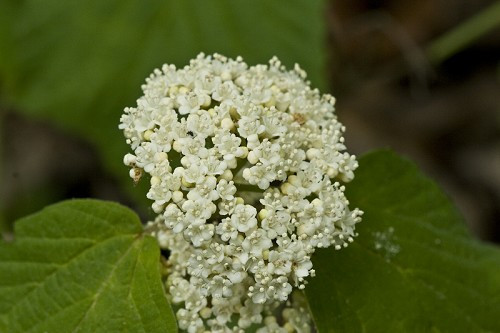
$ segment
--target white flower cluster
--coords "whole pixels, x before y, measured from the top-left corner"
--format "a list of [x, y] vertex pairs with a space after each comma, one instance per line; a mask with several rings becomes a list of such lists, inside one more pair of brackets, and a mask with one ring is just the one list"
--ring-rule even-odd
[[316, 248], [333, 246], [338, 250], [352, 242], [362, 211], [350, 209], [341, 183], [352, 180], [357, 163], [355, 157], [345, 152], [342, 124], [338, 122], [334, 112], [334, 98], [311, 88], [305, 78], [305, 72], [296, 65], [293, 71], [286, 71], [277, 58], [271, 59], [269, 65], [248, 66], [239, 56], [235, 61], [220, 55], [207, 56], [201, 54], [182, 70], [168, 64], [153, 73], [142, 87], [144, 94], [137, 102], [137, 107], [125, 109], [120, 125], [134, 153], [125, 155], [124, 163], [131, 167], [131, 177], [137, 181], [144, 172], [150, 175], [151, 188], [147, 194], [158, 217], [147, 226], [171, 253], [168, 259], [169, 276], [167, 283], [173, 303], [178, 305], [177, 316], [180, 328], [192, 332], [214, 331], [221, 332], [239, 331], [254, 325], [261, 328], [256, 332], [285, 332], [292, 328], [300, 332], [308, 331], [307, 312], [299, 307], [286, 306], [278, 320], [272, 315], [274, 310], [288, 300], [293, 287], [304, 289], [306, 277], [315, 275], [311, 257]]

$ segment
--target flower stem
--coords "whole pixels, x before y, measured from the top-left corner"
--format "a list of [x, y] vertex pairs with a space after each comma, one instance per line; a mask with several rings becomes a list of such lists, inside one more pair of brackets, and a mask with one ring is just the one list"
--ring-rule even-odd
[[234, 175], [235, 175], [244, 167], [249, 165], [249, 162], [245, 159], [247, 158], [240, 158], [239, 160], [238, 158], [237, 166], [233, 169], [231, 170], [233, 174]]
[[261, 189], [258, 186], [249, 184], [236, 183], [233, 185], [235, 185], [239, 192], [245, 192], [262, 193], [265, 191]]

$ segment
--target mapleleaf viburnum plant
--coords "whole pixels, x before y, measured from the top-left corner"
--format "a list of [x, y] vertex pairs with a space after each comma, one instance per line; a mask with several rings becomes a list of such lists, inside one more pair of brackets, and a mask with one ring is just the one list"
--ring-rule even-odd
[[182, 69], [166, 64], [147, 78], [136, 106], [125, 108], [119, 125], [131, 150], [122, 159], [135, 183], [147, 181], [150, 185], [146, 194], [155, 217], [143, 225], [135, 213], [119, 204], [95, 200], [69, 200], [46, 208], [15, 223], [14, 241], [0, 243], [0, 332], [46, 332], [50, 333], [81, 332], [254, 332], [261, 333], [320, 332], [499, 332], [500, 250], [472, 239], [455, 209], [444, 194], [411, 163], [386, 150], [357, 158], [347, 152], [343, 136], [345, 128], [335, 116], [335, 98], [311, 87], [299, 65], [288, 71], [275, 56], [267, 65], [248, 66], [240, 56], [233, 60], [224, 56], [200, 54]]

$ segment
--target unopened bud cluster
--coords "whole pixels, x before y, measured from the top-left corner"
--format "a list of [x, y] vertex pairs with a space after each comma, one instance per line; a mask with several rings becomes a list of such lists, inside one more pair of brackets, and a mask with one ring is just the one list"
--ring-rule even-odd
[[345, 152], [342, 124], [338, 122], [334, 110], [334, 98], [309, 87], [304, 71], [297, 66], [288, 72], [275, 57], [266, 65], [249, 66], [239, 58], [232, 60], [220, 55], [207, 56], [201, 54], [182, 70], [168, 64], [153, 73], [142, 87], [144, 95], [137, 100], [137, 107], [125, 109], [120, 125], [134, 153], [125, 155], [124, 163], [131, 167], [131, 177], [137, 181], [143, 172], [149, 175], [151, 186], [146, 196], [153, 201], [152, 208], [159, 215], [149, 226], [162, 246], [170, 249], [168, 287], [173, 303], [178, 306], [177, 316], [180, 328], [191, 332], [216, 331], [225, 332], [238, 331], [255, 324], [261, 327], [258, 332], [285, 332], [292, 328], [300, 332], [309, 330], [306, 311], [291, 304], [285, 307], [278, 323], [272, 312], [287, 301], [293, 288], [305, 289], [306, 277], [315, 275], [310, 255], [318, 248], [331, 247], [339, 250], [352, 242], [362, 211], [350, 208], [342, 184], [353, 179], [357, 163], [355, 157]]

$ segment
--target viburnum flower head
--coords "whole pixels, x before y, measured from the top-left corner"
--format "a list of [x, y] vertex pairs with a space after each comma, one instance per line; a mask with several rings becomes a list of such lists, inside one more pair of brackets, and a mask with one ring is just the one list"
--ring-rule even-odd
[[[345, 151], [343, 133], [345, 129], [334, 113], [335, 98], [311, 88], [305, 73], [297, 64], [292, 71], [287, 71], [277, 58], [272, 58], [268, 65], [249, 66], [239, 57], [233, 60], [217, 54], [210, 56], [200, 54], [182, 69], [168, 64], [154, 71], [142, 87], [144, 95], [137, 100], [137, 106], [125, 109], [120, 125], [133, 152], [125, 156], [124, 163], [131, 168], [131, 176], [136, 182], [143, 173], [150, 175], [150, 188], [147, 197], [153, 201], [152, 208], [158, 215], [146, 228], [157, 237], [161, 246], [169, 249], [167, 285], [172, 302], [176, 304], [179, 327], [190, 332], [216, 331], [225, 332], [241, 331], [252, 325], [260, 326], [259, 332], [285, 332], [292, 327], [301, 333], [310, 330], [307, 312], [290, 295], [294, 288], [305, 289], [306, 278], [314, 275], [311, 257], [316, 249], [330, 247], [340, 249], [352, 242], [362, 211], [350, 208], [344, 193], [344, 184], [353, 179], [357, 163], [356, 158]], [[278, 318], [274, 317], [278, 310], [282, 311]]]

